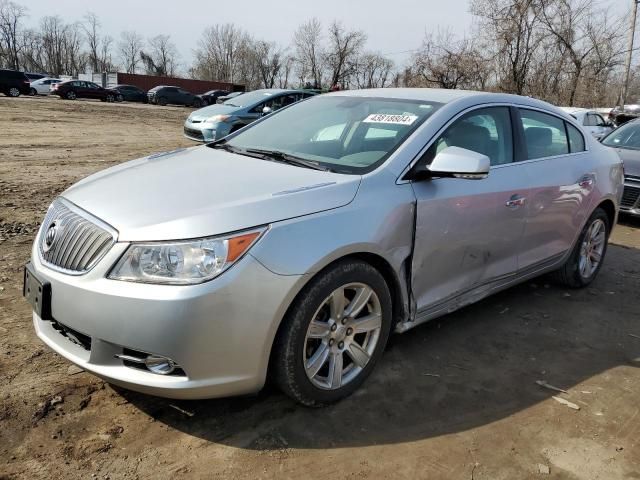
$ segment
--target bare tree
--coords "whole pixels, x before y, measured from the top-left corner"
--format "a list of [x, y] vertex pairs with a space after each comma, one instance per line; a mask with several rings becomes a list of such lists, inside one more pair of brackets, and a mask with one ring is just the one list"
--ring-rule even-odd
[[282, 67], [278, 74], [278, 88], [289, 88], [289, 79], [292, 71], [295, 64], [295, 58], [291, 55], [286, 55], [282, 62]]
[[176, 47], [171, 41], [169, 35], [158, 35], [148, 40], [148, 52], [140, 51], [140, 57], [145, 67], [146, 73], [151, 75], [166, 76], [172, 76], [176, 74], [178, 59], [178, 55]]
[[382, 88], [388, 86], [392, 81], [391, 75], [394, 67], [394, 62], [378, 53], [365, 53], [358, 58], [355, 62], [353, 70], [353, 79], [357, 88]]
[[0, 65], [15, 69], [20, 69], [20, 49], [22, 21], [26, 14], [26, 7], [13, 2], [5, 0], [0, 0]]
[[360, 54], [366, 41], [366, 36], [363, 32], [354, 30], [347, 30], [339, 21], [335, 21], [330, 25], [328, 33], [329, 44], [324, 56], [325, 64], [328, 70], [331, 86], [345, 83], [349, 76], [353, 74], [356, 61]]
[[456, 40], [451, 31], [440, 31], [436, 36], [426, 33], [421, 49], [414, 54], [412, 60], [413, 75], [410, 84], [416, 86], [427, 86], [447, 89], [466, 88], [480, 88], [485, 86], [484, 82], [486, 77], [486, 63], [471, 40], [466, 39]]
[[322, 84], [324, 66], [323, 65], [322, 30], [322, 26], [320, 22], [316, 17], [298, 27], [294, 35], [293, 43], [295, 50], [295, 55], [298, 65], [298, 73], [301, 83], [306, 80], [315, 88], [320, 88]]
[[283, 68], [284, 56], [282, 50], [277, 47], [274, 42], [258, 41], [253, 46], [253, 53], [257, 68], [260, 74], [261, 82], [264, 88], [274, 88], [279, 77], [281, 69]]
[[118, 43], [118, 52], [123, 66], [127, 73], [136, 73], [139, 64], [141, 60], [140, 57], [140, 52], [144, 45], [144, 39], [134, 31], [126, 31], [121, 33], [120, 40]]
[[[607, 27], [606, 17], [603, 12], [594, 12], [592, 0], [543, 0], [542, 16], [545, 25], [549, 32], [556, 40], [559, 49], [565, 53], [569, 60], [571, 68], [570, 77], [568, 81], [568, 106], [574, 106], [580, 82], [592, 56], [595, 57], [595, 64], [599, 63], [597, 70], [601, 71], [610, 67], [617, 55], [611, 53], [612, 40], [615, 41], [615, 36], [611, 36], [610, 32], [600, 30]], [[596, 20], [604, 17], [604, 22]]]
[[85, 69], [86, 65], [86, 56], [81, 52], [82, 42], [82, 36], [77, 24], [65, 24], [59, 16], [42, 17], [40, 28], [40, 38], [42, 49], [43, 69], [48, 72], [54, 75], [77, 75]]
[[247, 66], [243, 64], [250, 61], [251, 39], [247, 33], [233, 24], [209, 26], [204, 32], [195, 51], [195, 59], [194, 70], [199, 78], [231, 82], [239, 82], [240, 77], [246, 77]]
[[473, 14], [479, 17], [481, 29], [493, 52], [495, 63], [500, 72], [500, 89], [511, 93], [524, 94], [531, 64], [543, 37], [540, 27], [541, 21], [541, 0], [471, 0], [471, 10]]

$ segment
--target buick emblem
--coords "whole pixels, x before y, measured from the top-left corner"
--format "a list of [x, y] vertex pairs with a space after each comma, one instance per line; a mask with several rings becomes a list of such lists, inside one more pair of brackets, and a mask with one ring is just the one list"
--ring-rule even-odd
[[58, 227], [55, 222], [50, 224], [45, 234], [43, 241], [43, 251], [48, 252], [52, 247], [55, 241], [58, 231]]

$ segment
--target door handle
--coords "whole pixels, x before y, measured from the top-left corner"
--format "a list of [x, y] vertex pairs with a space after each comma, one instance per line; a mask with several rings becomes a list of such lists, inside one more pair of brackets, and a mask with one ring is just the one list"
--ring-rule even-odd
[[526, 197], [521, 196], [517, 194], [511, 197], [509, 201], [506, 202], [505, 206], [511, 208], [516, 208], [524, 205], [526, 201]]

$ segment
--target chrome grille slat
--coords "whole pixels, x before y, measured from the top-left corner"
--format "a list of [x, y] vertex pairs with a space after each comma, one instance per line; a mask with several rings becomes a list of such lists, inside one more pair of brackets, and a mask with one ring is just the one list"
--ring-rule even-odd
[[76, 250], [72, 258], [68, 262], [72, 269], [76, 269], [81, 260], [90, 249], [98, 240], [101, 237], [99, 232], [92, 231], [89, 235], [84, 237], [81, 245]]
[[[39, 240], [38, 250], [43, 263], [68, 274], [82, 274], [90, 270], [115, 243], [115, 231], [97, 219], [93, 222], [89, 214], [84, 215], [81, 210], [63, 200], [58, 199], [54, 201], [46, 215], [42, 225]], [[57, 225], [58, 230], [51, 245], [46, 245], [46, 238], [49, 229], [53, 224]]]
[[105, 245], [109, 243], [109, 238], [105, 239], [103, 235], [101, 235], [90, 249], [84, 254], [80, 260], [80, 264], [86, 264], [91, 268], [95, 262], [100, 257], [95, 256], [101, 252]]
[[54, 259], [55, 264], [62, 261], [68, 253], [74, 240], [78, 233], [78, 228], [80, 224], [80, 219], [76, 218], [70, 218], [69, 215], [64, 215], [61, 220], [61, 226], [63, 233], [60, 243], [61, 247], [58, 253]]
[[79, 251], [83, 244], [86, 240], [86, 235], [91, 235], [91, 226], [88, 224], [83, 224], [77, 229], [75, 234], [69, 240], [69, 245], [73, 244], [68, 251], [73, 252], [77, 252], [71, 256], [69, 255], [68, 265], [71, 265], [71, 269], [74, 269], [74, 261], [77, 256]]

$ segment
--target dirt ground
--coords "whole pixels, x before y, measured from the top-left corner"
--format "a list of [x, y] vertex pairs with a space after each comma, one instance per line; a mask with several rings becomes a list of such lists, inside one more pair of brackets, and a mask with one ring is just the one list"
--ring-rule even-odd
[[[131, 158], [192, 144], [181, 136], [181, 125], [189, 109], [48, 99], [0, 97], [0, 479], [27, 478], [171, 479], [176, 478], [299, 478], [558, 479], [640, 479], [640, 221], [625, 219], [616, 227], [602, 272], [591, 288], [574, 292], [559, 288], [543, 277], [394, 338], [376, 371], [354, 396], [332, 407], [318, 410], [300, 407], [270, 387], [254, 397], [191, 402], [159, 399], [115, 388], [76, 368], [43, 345], [34, 334], [29, 307], [21, 297], [22, 266], [28, 260], [32, 239], [50, 201], [70, 184], [91, 173]], [[581, 408], [575, 411], [551, 397], [565, 398]], [[540, 387], [537, 379], [567, 391], [562, 393]]]

